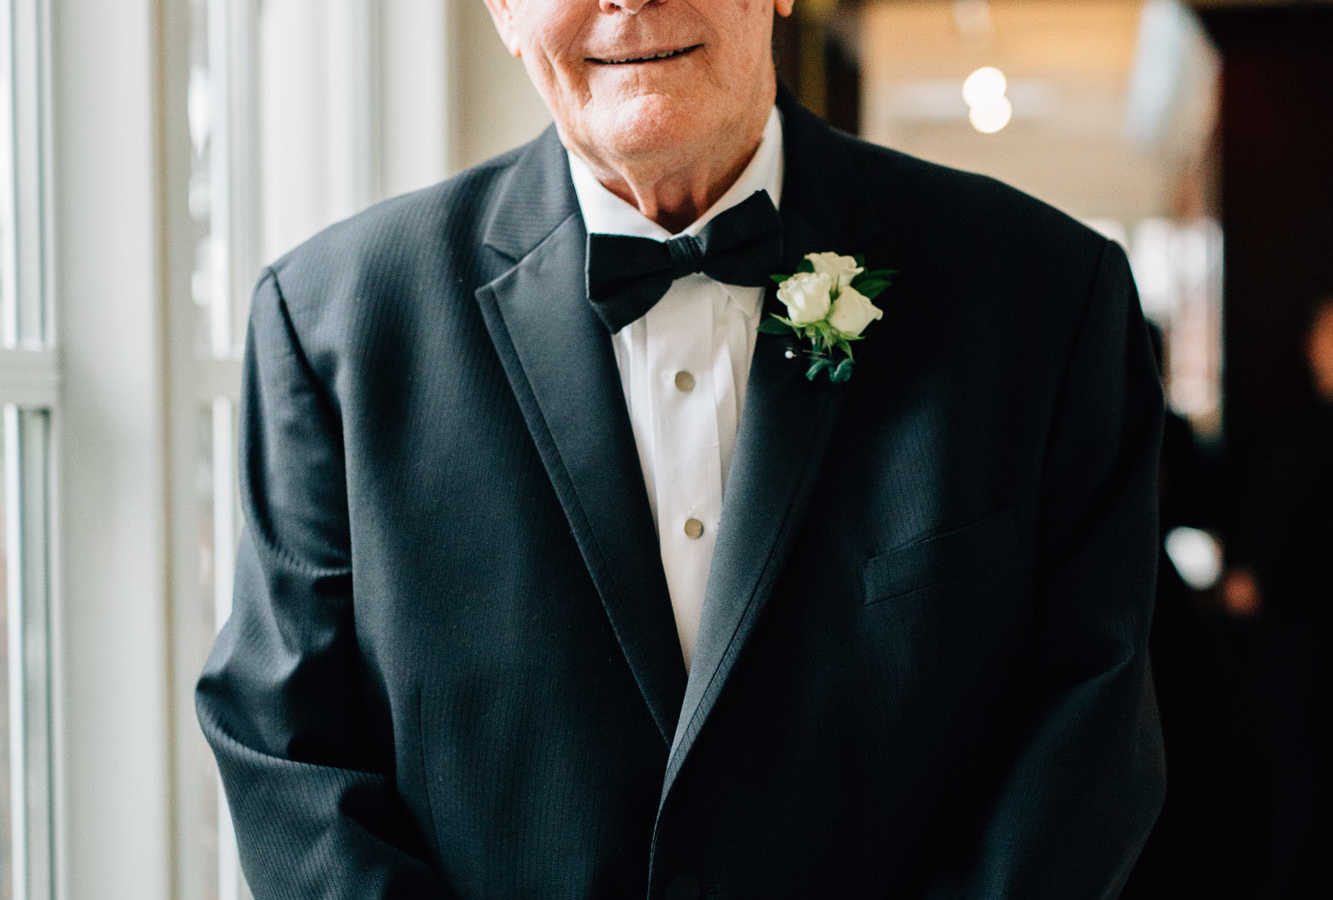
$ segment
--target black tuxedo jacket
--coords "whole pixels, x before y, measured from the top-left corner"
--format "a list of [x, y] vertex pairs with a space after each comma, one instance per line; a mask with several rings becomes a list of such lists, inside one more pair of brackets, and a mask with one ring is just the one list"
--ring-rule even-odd
[[1146, 648], [1158, 555], [1156, 477], [1164, 403], [1135, 289], [1122, 249], [1054, 209], [991, 179], [942, 167], [835, 132], [783, 94], [787, 272], [809, 251], [863, 253], [870, 266], [899, 268], [847, 383], [809, 382], [781, 336], [758, 337], [691, 669], [684, 671], [650, 511], [609, 337], [585, 298], [585, 232], [556, 132], [439, 185], [386, 201], [329, 228], [269, 266], [255, 288], [245, 353], [239, 452], [245, 526], [237, 555], [234, 606], [197, 683], [197, 715], [219, 763], [249, 884], [263, 898], [598, 897], [1104, 897], [1118, 892], [1162, 804], [1165, 771]]

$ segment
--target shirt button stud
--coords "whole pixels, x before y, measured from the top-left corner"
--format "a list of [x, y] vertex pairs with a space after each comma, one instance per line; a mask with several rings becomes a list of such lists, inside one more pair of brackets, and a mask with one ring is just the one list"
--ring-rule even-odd
[[695, 378], [690, 372], [681, 370], [677, 372], [674, 377], [674, 384], [682, 392], [688, 392], [692, 391], [695, 385]]
[[703, 523], [698, 519], [692, 517], [687, 519], [684, 525], [684, 531], [687, 536], [692, 539], [696, 539], [702, 536], [704, 529]]

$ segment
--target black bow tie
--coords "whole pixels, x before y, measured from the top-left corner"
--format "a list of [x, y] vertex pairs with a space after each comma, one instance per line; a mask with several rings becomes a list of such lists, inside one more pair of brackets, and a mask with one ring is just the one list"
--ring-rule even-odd
[[749, 286], [765, 286], [780, 263], [782, 244], [782, 221], [767, 192], [760, 189], [743, 202], [716, 216], [696, 236], [680, 236], [664, 242], [648, 238], [594, 233], [588, 235], [586, 277], [588, 296], [597, 314], [612, 334], [645, 314], [668, 291], [673, 280], [699, 271], [722, 283]]

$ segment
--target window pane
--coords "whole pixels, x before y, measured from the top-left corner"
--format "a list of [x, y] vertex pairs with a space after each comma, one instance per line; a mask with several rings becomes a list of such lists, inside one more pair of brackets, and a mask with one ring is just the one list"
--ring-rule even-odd
[[4, 346], [12, 346], [16, 343], [17, 325], [15, 298], [16, 287], [15, 272], [15, 212], [13, 184], [14, 158], [14, 138], [12, 30], [10, 3], [0, 3], [0, 331]]
[[0, 900], [17, 897], [39, 900], [51, 897], [51, 827], [49, 701], [50, 678], [47, 603], [47, 465], [49, 418], [45, 410], [25, 410], [7, 403], [0, 421], [0, 509], [0, 674], [0, 809]]
[[261, 79], [258, 83], [261, 139], [263, 259], [269, 261], [335, 220], [348, 216], [376, 199], [378, 175], [374, 141], [370, 35], [374, 32], [374, 10], [368, 0], [346, 0], [332, 8], [319, 0], [271, 0], [262, 4], [258, 26]]
[[[12, 777], [10, 756], [11, 732], [10, 722], [11, 664], [9, 652], [9, 596], [8, 585], [10, 572], [9, 557], [8, 514], [0, 516], [0, 900], [9, 900], [13, 897], [12, 866], [14, 838], [11, 819], [12, 795], [11, 785]], [[0, 478], [0, 510], [8, 510], [7, 478]], [[5, 470], [7, 442], [4, 434], [0, 433], [0, 473]], [[0, 432], [5, 428], [6, 417], [0, 420]]]
[[[195, 526], [198, 553], [197, 608], [191, 619], [192, 627], [208, 630], [204, 640], [191, 639], [191, 646], [207, 646], [230, 613], [232, 572], [237, 534], [234, 477], [236, 406], [227, 398], [219, 398], [198, 408], [195, 420], [195, 445], [192, 477], [197, 515]], [[188, 838], [205, 846], [208, 871], [192, 874], [192, 883], [209, 885], [208, 891], [200, 896], [209, 900], [250, 900], [251, 895], [240, 871], [232, 827], [216, 771], [211, 766], [191, 783], [194, 796], [191, 806], [199, 817], [189, 830]], [[202, 658], [190, 671], [203, 668]]]
[[192, 298], [196, 315], [194, 342], [197, 356], [239, 357], [244, 341], [249, 294], [262, 266], [329, 223], [351, 214], [378, 198], [378, 172], [371, 72], [375, 11], [370, 0], [353, 0], [333, 5], [307, 0], [267, 0], [262, 4], [231, 4], [214, 0], [191, 0], [188, 107], [191, 142], [190, 209], [195, 226]]
[[[208, 646], [218, 625], [215, 619], [213, 512], [213, 441], [211, 408], [202, 407], [195, 418], [195, 450], [192, 477], [197, 513], [195, 521], [198, 555], [197, 614], [188, 618], [189, 624], [202, 633], [189, 642], [189, 646]], [[215, 772], [210, 768], [191, 780], [192, 808], [199, 810], [199, 819], [188, 835], [190, 840], [201, 842], [204, 852], [191, 855], [202, 870], [190, 877], [195, 883], [209, 886], [199, 900], [218, 900], [221, 884], [219, 880], [219, 783]], [[202, 660], [191, 666], [191, 672], [202, 668]]]
[[187, 104], [188, 128], [191, 141], [191, 161], [188, 188], [188, 203], [193, 229], [190, 236], [194, 252], [191, 286], [191, 298], [195, 309], [194, 348], [197, 355], [205, 356], [211, 353], [212, 329], [212, 309], [220, 300], [221, 272], [212, 232], [213, 216], [213, 182], [214, 114], [213, 101], [214, 91], [211, 79], [207, 0], [191, 0], [191, 18]]
[[37, 0], [11, 0], [0, 5], [0, 337], [4, 346], [44, 347], [47, 341], [43, 245], [44, 223], [42, 153], [43, 144], [42, 73], [44, 3]]
[[[191, 316], [195, 406], [176, 413], [190, 416], [194, 443], [188, 464], [192, 489], [187, 540], [196, 550], [188, 596], [176, 599], [178, 637], [190, 647], [212, 645], [200, 636], [222, 625], [230, 611], [232, 568], [239, 523], [235, 484], [235, 405], [250, 293], [262, 265], [334, 220], [350, 214], [376, 199], [378, 130], [373, 126], [372, 63], [377, 5], [371, 0], [346, 0], [335, 5], [308, 0], [266, 0], [262, 3], [215, 0], [182, 0], [190, 5], [187, 112], [191, 157], [188, 194], [192, 272], [190, 298], [177, 301]], [[233, 831], [211, 758], [184, 758], [187, 771], [176, 827], [185, 848], [184, 900], [247, 900], [250, 896], [239, 868]], [[202, 656], [181, 668], [192, 673], [204, 664]]]

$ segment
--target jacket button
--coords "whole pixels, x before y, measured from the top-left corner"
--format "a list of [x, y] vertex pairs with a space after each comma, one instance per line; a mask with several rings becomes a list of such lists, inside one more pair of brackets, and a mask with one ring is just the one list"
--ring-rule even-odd
[[667, 885], [664, 896], [665, 900], [697, 900], [700, 895], [700, 887], [698, 879], [691, 875], [679, 875]]

